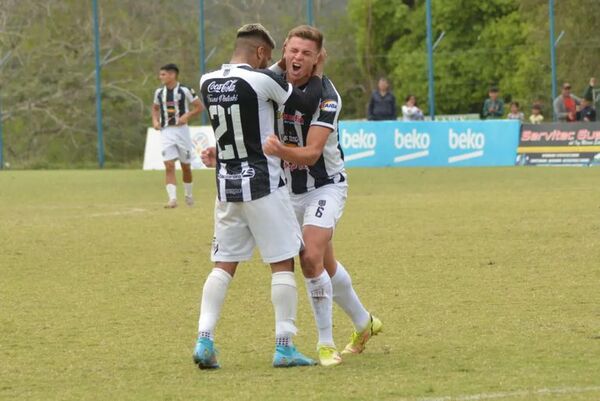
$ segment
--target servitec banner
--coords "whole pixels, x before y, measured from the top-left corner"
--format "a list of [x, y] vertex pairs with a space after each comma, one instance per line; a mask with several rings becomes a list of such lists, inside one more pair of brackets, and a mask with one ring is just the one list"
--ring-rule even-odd
[[524, 123], [521, 128], [516, 164], [521, 165], [549, 166], [553, 165], [564, 166], [585, 166], [600, 165], [600, 122], [585, 122], [580, 123], [553, 123], [533, 125]]

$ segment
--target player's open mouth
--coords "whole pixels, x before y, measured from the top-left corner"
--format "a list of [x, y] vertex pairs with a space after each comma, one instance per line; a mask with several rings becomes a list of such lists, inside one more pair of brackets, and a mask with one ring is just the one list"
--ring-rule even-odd
[[299, 63], [293, 63], [292, 65], [292, 69], [294, 72], [298, 72], [300, 70], [301, 66]]

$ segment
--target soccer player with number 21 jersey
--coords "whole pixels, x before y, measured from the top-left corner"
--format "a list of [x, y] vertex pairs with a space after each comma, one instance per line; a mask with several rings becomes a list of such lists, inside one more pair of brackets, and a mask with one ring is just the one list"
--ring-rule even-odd
[[301, 232], [290, 202], [280, 158], [263, 154], [262, 144], [273, 131], [278, 105], [288, 105], [309, 114], [315, 113], [322, 94], [322, 62], [317, 66], [304, 91], [296, 88], [266, 68], [276, 43], [261, 24], [250, 24], [239, 28], [231, 61], [219, 70], [202, 76], [200, 83], [202, 101], [209, 115], [217, 142], [216, 157], [216, 182], [218, 195], [215, 205], [214, 235], [212, 257], [215, 266], [205, 281], [201, 301], [198, 337], [193, 356], [194, 362], [202, 369], [218, 368], [214, 339], [214, 332], [228, 288], [239, 262], [251, 259], [255, 245], [259, 248], [263, 261], [271, 265], [271, 297], [275, 312], [275, 350], [273, 361], [274, 367], [312, 366], [316, 362], [298, 352], [291, 341], [296, 332], [297, 294], [292, 262], [303, 246]]

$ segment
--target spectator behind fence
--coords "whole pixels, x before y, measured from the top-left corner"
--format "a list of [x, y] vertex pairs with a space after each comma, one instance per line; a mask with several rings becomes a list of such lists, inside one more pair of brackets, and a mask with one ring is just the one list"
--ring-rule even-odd
[[532, 111], [529, 119], [532, 125], [533, 124], [540, 124], [543, 122], [544, 118], [541, 112], [541, 106], [538, 104], [534, 104], [532, 107]]
[[596, 121], [596, 111], [593, 107], [591, 101], [584, 97], [581, 102], [581, 110], [577, 112], [577, 121], [592, 122]]
[[520, 111], [520, 106], [519, 102], [513, 101], [515, 102], [511, 102], [510, 107], [510, 112], [506, 118], [510, 119], [518, 120], [522, 122], [524, 121], [524, 113]]
[[389, 81], [383, 77], [378, 80], [378, 89], [372, 93], [368, 108], [368, 120], [380, 121], [381, 120], [397, 120], [396, 100], [394, 96], [390, 91]]
[[424, 118], [423, 113], [417, 105], [417, 101], [415, 95], [408, 95], [406, 98], [406, 103], [402, 107], [403, 121], [422, 121]]
[[503, 101], [499, 97], [499, 90], [495, 87], [491, 87], [488, 93], [489, 98], [485, 100], [483, 107], [482, 114], [482, 119], [493, 119], [502, 118], [504, 114], [504, 105]]
[[571, 93], [571, 85], [568, 83], [564, 83], [562, 87], [562, 91], [561, 95], [557, 96], [553, 103], [554, 113], [557, 120], [561, 122], [572, 122], [577, 121], [577, 105], [580, 105], [581, 99]]
[[594, 102], [594, 90], [596, 82], [596, 80], [594, 77], [590, 78], [589, 85], [584, 93], [583, 98], [588, 100], [593, 106]]

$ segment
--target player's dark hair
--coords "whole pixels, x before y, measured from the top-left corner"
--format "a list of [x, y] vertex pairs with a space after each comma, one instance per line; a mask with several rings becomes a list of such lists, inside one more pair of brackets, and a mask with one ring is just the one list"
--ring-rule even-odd
[[260, 41], [274, 49], [276, 44], [274, 40], [267, 29], [262, 25], [258, 23], [254, 23], [250, 24], [247, 24], [238, 29], [236, 37], [237, 39], [244, 38], [259, 40]]
[[160, 68], [161, 71], [172, 71], [176, 73], [177, 76], [179, 73], [179, 69], [176, 64], [170, 63], [165, 65]]
[[415, 102], [415, 106], [417, 102], [416, 96], [411, 94], [410, 94], [406, 96], [405, 101], [406, 102], [407, 102], [411, 99], [409, 98], [413, 98], [414, 96]]
[[511, 106], [513, 106], [513, 105], [517, 107], [518, 108], [520, 108], [520, 103], [516, 101], [512, 101], [514, 102], [511, 102]]
[[489, 92], [490, 93], [498, 93], [499, 91], [498, 87], [492, 86], [494, 87], [490, 87]]
[[324, 39], [323, 35], [320, 30], [312, 26], [306, 25], [301, 25], [296, 27], [289, 31], [287, 37], [287, 41], [293, 37], [297, 37], [315, 42], [317, 46], [318, 51], [320, 51], [323, 45]]

